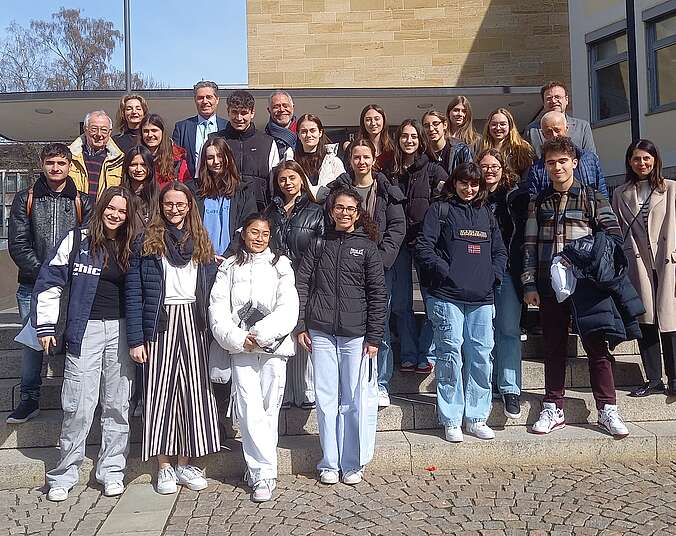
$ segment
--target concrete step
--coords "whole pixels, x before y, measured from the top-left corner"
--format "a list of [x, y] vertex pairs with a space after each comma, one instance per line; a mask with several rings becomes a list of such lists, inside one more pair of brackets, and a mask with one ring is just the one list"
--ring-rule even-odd
[[[430, 393], [436, 393], [436, 382], [433, 374], [425, 375], [409, 372], [402, 372], [396, 369], [391, 379], [389, 392], [393, 394]], [[643, 371], [639, 355], [629, 354], [616, 355], [614, 369], [616, 385], [620, 387], [631, 387], [639, 385], [643, 382]], [[522, 389], [526, 390], [539, 389], [544, 386], [544, 366], [543, 361], [525, 357], [522, 362]], [[587, 357], [569, 357], [566, 376], [566, 386], [577, 388], [590, 386], [588, 363]]]
[[[626, 462], [660, 463], [676, 459], [676, 420], [655, 424], [628, 424], [631, 435], [619, 442], [592, 425], [570, 426], [546, 436], [531, 435], [524, 426], [512, 426], [498, 431], [495, 440], [485, 442], [466, 435], [464, 443], [454, 444], [446, 442], [439, 431], [423, 432], [377, 432], [374, 458], [365, 469], [372, 474], [447, 472], [465, 468], [504, 466], [509, 464], [559, 466], [595, 466], [600, 462], [607, 463]], [[44, 486], [45, 471], [55, 467], [60, 452], [55, 447], [0, 450], [0, 489]], [[278, 469], [281, 480], [285, 475], [302, 473], [314, 474], [321, 454], [318, 436], [288, 436], [280, 438], [278, 446]], [[245, 470], [240, 443], [236, 440], [227, 440], [222, 451], [199, 460], [205, 466], [208, 477], [218, 479], [241, 477]], [[139, 483], [154, 480], [156, 468], [155, 461], [142, 462], [139, 457], [139, 445], [133, 445], [127, 467], [126, 481]], [[80, 469], [81, 482], [94, 482], [92, 459], [97, 455], [96, 447], [88, 447], [86, 460]]]
[[[14, 350], [6, 350], [0, 351], [0, 378], [4, 379], [17, 378], [21, 378], [21, 363], [22, 349], [16, 349]], [[65, 355], [56, 355], [43, 359], [43, 376], [58, 377], [63, 377], [63, 372], [65, 360]]]
[[0, 325], [0, 350], [7, 350], [20, 349], [21, 345], [15, 342], [14, 339], [23, 325], [19, 322], [2, 322]]
[[[388, 407], [379, 409], [377, 430], [381, 432], [394, 431], [413, 431], [441, 429], [437, 414], [436, 395], [419, 393], [411, 395], [395, 395], [391, 396], [392, 404]], [[47, 447], [57, 446], [61, 428], [62, 410], [42, 410], [40, 415], [24, 424], [8, 424], [4, 421], [10, 413], [0, 413], [0, 449]], [[627, 396], [629, 391], [618, 390], [618, 404], [621, 416], [627, 421], [638, 423], [668, 421], [676, 418], [676, 399], [658, 395], [639, 399]], [[521, 398], [522, 415], [518, 420], [505, 418], [502, 401], [494, 400], [487, 424], [496, 428], [531, 425], [538, 419], [544, 392], [540, 391], [523, 391]], [[589, 389], [571, 389], [567, 391], [565, 411], [567, 424], [596, 424], [597, 412], [593, 397]], [[317, 412], [292, 408], [280, 412], [279, 425], [279, 436], [318, 435]], [[229, 438], [239, 438], [238, 428], [231, 425], [230, 420], [223, 418], [225, 414], [222, 410], [222, 437]], [[100, 445], [100, 422], [97, 411], [87, 443], [93, 445]], [[131, 417], [131, 443], [140, 443], [142, 436], [141, 419]]]

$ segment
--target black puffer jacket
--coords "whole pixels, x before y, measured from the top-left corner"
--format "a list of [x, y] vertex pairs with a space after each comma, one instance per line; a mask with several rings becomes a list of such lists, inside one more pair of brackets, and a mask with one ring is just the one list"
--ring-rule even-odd
[[282, 198], [276, 196], [266, 210], [267, 215], [272, 219], [274, 226], [271, 239], [273, 246], [291, 260], [293, 267], [297, 269], [303, 255], [308, 248], [317, 238], [324, 235], [324, 211], [321, 206], [311, 201], [304, 193], [296, 199], [292, 213], [287, 216]]
[[637, 318], [646, 312], [641, 300], [628, 278], [627, 267], [628, 263], [619, 238], [600, 231], [592, 235], [575, 240], [564, 247], [561, 255], [572, 265], [577, 281], [575, 290], [571, 297], [574, 323], [580, 336], [601, 331], [611, 350], [620, 342], [640, 338], [641, 334]]
[[508, 253], [507, 266], [507, 271], [511, 276], [518, 294], [522, 294], [521, 279], [521, 274], [523, 270], [523, 255], [522, 250], [524, 238], [524, 232], [528, 214], [529, 195], [526, 188], [515, 186], [508, 191], [503, 188], [499, 188], [493, 192], [489, 193], [486, 204], [491, 208], [500, 229], [502, 238]]
[[[373, 218], [378, 228], [379, 234], [378, 248], [381, 252], [384, 269], [389, 269], [394, 263], [406, 233], [406, 224], [403, 203], [405, 198], [403, 193], [398, 186], [393, 185], [382, 173], [374, 172], [373, 176], [377, 184], [376, 200]], [[330, 190], [340, 186], [352, 186], [352, 178], [349, 174], [345, 173], [327, 185]]]
[[[77, 191], [75, 184], [69, 176], [62, 192], [53, 192], [49, 187], [46, 179], [42, 173], [33, 186], [33, 198], [30, 218], [27, 211], [28, 188], [23, 190], [15, 195], [10, 212], [8, 235], [8, 244], [9, 254], [19, 269], [18, 274], [18, 282], [31, 285], [36, 281], [41, 265], [52, 248], [56, 247], [71, 230], [79, 226], [75, 206]], [[93, 206], [92, 200], [86, 195], [80, 195], [82, 210], [82, 226], [88, 222]]]
[[387, 295], [381, 258], [375, 244], [358, 228], [353, 233], [337, 232], [330, 228], [324, 239], [316, 240], [304, 255], [296, 274], [296, 285], [300, 300], [299, 324], [297, 331], [313, 329], [335, 336], [354, 337], [364, 336], [369, 344], [379, 346], [382, 340], [387, 304]]
[[432, 199], [438, 194], [439, 185], [448, 179], [448, 174], [439, 163], [432, 161], [425, 153], [416, 158], [412, 164], [401, 174], [393, 178], [395, 182], [405, 195], [404, 208], [406, 219], [406, 233], [405, 244], [412, 246], [422, 227], [423, 219]]

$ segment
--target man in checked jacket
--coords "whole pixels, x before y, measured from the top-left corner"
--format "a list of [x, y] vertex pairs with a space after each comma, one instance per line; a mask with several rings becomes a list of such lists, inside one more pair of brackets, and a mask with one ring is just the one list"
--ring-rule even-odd
[[[543, 145], [543, 156], [550, 182], [541, 192], [531, 199], [524, 237], [524, 265], [522, 277], [524, 300], [527, 304], [540, 307], [545, 347], [545, 394], [542, 411], [532, 430], [536, 434], [546, 434], [565, 426], [564, 403], [568, 332], [570, 317], [570, 298], [558, 304], [551, 284], [550, 269], [553, 257], [560, 253], [568, 242], [602, 231], [621, 242], [622, 238], [618, 221], [607, 199], [603, 194], [580, 183], [573, 175], [578, 164], [576, 147], [569, 137], [551, 139]], [[588, 359], [592, 389], [598, 411], [598, 425], [618, 439], [628, 436], [627, 428], [618, 414], [612, 364], [613, 359], [602, 333], [594, 332], [581, 337]]]

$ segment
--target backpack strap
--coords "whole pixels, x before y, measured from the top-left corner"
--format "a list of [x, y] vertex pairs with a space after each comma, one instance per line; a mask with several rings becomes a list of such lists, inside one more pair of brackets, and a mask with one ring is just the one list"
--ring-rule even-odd
[[28, 190], [28, 194], [26, 204], [26, 209], [28, 218], [30, 218], [32, 212], [33, 200], [33, 186], [30, 186]]

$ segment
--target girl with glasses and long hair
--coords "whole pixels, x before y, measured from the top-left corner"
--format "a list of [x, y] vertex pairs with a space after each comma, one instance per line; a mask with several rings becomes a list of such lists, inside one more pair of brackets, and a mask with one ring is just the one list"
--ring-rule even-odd
[[492, 371], [494, 287], [503, 280], [507, 255], [495, 217], [485, 203], [488, 193], [485, 178], [479, 166], [472, 162], [459, 165], [445, 184], [441, 194], [441, 200], [432, 204], [425, 217], [422, 230], [416, 243], [416, 256], [428, 284], [427, 311], [433, 326], [436, 359], [437, 405], [439, 420], [444, 427], [446, 439], [451, 442], [463, 442], [462, 424], [464, 420], [467, 432], [481, 439], [492, 439], [496, 436], [486, 423], [491, 407], [491, 379]]
[[362, 481], [364, 466], [372, 459], [375, 441], [375, 427], [377, 419], [377, 387], [376, 356], [382, 339], [387, 303], [382, 262], [376, 243], [378, 231], [363, 205], [361, 196], [353, 187], [343, 186], [334, 189], [325, 203], [330, 224], [324, 239], [316, 241], [307, 251], [296, 274], [300, 305], [298, 341], [312, 356], [315, 373], [315, 390], [319, 430], [323, 456], [317, 467], [322, 484], [339, 483], [341, 471], [344, 484], [355, 485]]
[[63, 419], [60, 440], [60, 459], [58, 465], [47, 473], [48, 499], [52, 501], [66, 501], [70, 489], [79, 482], [79, 469], [84, 460], [86, 442], [99, 402], [101, 406], [101, 446], [96, 464], [96, 480], [103, 484], [105, 496], [121, 495], [124, 490], [123, 481], [129, 447], [129, 404], [134, 367], [128, 353], [124, 302], [125, 275], [130, 265], [132, 242], [136, 235], [136, 198], [127, 188], [117, 186], [106, 189], [99, 199], [88, 227], [71, 231], [61, 242], [52, 256], [42, 265], [33, 293], [32, 321], [45, 352], [56, 345], [55, 331], [59, 318], [61, 294], [68, 289], [68, 309], [64, 337], [66, 353], [62, 394]]
[[[177, 483], [194, 490], [201, 490], [208, 486], [202, 470], [190, 461], [220, 451], [217, 409], [207, 363], [209, 294], [217, 269], [213, 247], [203, 226], [190, 189], [177, 180], [164, 186], [159, 198], [160, 210], [135, 245], [126, 284], [127, 339], [132, 359], [144, 366], [144, 403], [142, 456], [145, 461], [154, 456], [158, 461], [157, 492], [163, 494], [176, 493]], [[173, 467], [170, 460], [177, 456], [177, 466]]]
[[521, 137], [511, 112], [504, 108], [498, 108], [489, 114], [484, 128], [481, 146], [481, 152], [491, 149], [497, 149], [503, 156], [513, 171], [523, 179], [527, 176], [528, 171], [535, 158], [535, 153], [531, 145]]
[[289, 258], [279, 253], [271, 242], [272, 224], [266, 215], [252, 214], [245, 219], [241, 232], [242, 238], [233, 248], [233, 254], [222, 263], [212, 290], [209, 311], [211, 328], [215, 339], [231, 356], [232, 380], [232, 412], [241, 432], [243, 452], [247, 467], [246, 479], [253, 491], [252, 498], [255, 503], [271, 500], [277, 479], [277, 448], [279, 413], [284, 392], [287, 359], [295, 359], [295, 342], [291, 334], [297, 323], [299, 305], [298, 296], [294, 283], [294, 273]]
[[438, 110], [431, 110], [422, 115], [422, 126], [426, 136], [426, 140], [431, 154], [441, 165], [448, 175], [452, 174], [453, 170], [462, 163], [472, 161], [473, 156], [471, 148], [461, 140], [450, 135], [449, 124], [448, 118]]

